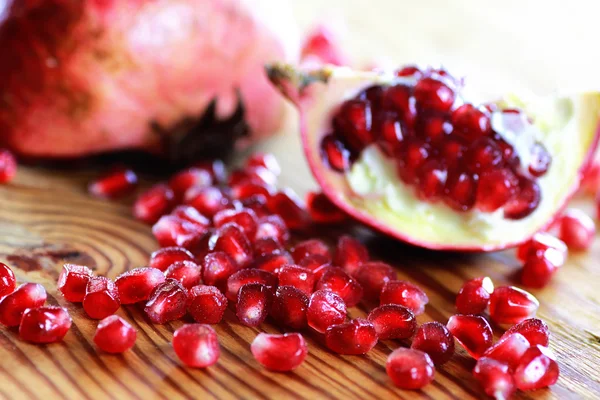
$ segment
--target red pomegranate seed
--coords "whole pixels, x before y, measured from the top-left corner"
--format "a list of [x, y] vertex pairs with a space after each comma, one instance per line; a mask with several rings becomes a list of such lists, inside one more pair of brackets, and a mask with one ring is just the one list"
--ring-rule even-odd
[[222, 160], [215, 159], [217, 160], [203, 161], [195, 163], [193, 167], [207, 171], [211, 174], [213, 181], [220, 183], [225, 182], [227, 173], [225, 165]]
[[178, 261], [194, 261], [194, 257], [193, 254], [184, 248], [180, 247], [165, 247], [167, 248], [162, 248], [152, 253], [149, 263], [149, 267], [155, 268], [161, 271], [165, 271], [169, 266]]
[[499, 400], [505, 400], [510, 398], [516, 389], [509, 367], [504, 363], [485, 357], [483, 357], [478, 360], [473, 372], [474, 377], [480, 384], [487, 395]]
[[182, 318], [186, 314], [187, 298], [187, 291], [179, 282], [173, 279], [167, 279], [166, 281], [158, 285], [152, 292], [148, 301], [145, 306], [144, 310], [149, 319], [154, 323], [161, 324]]
[[[278, 255], [282, 254], [287, 253], [284, 248], [277, 240], [270, 238], [266, 238], [257, 240], [253, 243], [254, 251], [255, 258], [257, 258], [274, 255]], [[293, 262], [293, 261], [290, 255], [290, 261]]]
[[393, 304], [388, 304], [377, 307], [369, 313], [367, 318], [374, 326], [380, 340], [397, 339], [404, 339], [412, 337], [416, 330], [417, 326], [416, 320], [414, 315], [410, 310], [405, 307]]
[[328, 327], [343, 323], [346, 318], [346, 305], [341, 297], [331, 291], [323, 290], [318, 290], [311, 295], [307, 310], [307, 321], [309, 326], [319, 333], [325, 333]]
[[511, 325], [517, 323], [534, 316], [539, 306], [538, 300], [531, 294], [523, 290], [513, 286], [507, 287], [496, 287], [490, 298], [489, 311], [491, 320], [500, 326]]
[[491, 126], [490, 119], [487, 113], [476, 108], [471, 104], [464, 104], [452, 112], [452, 123], [454, 127], [454, 132], [458, 134], [465, 139], [470, 141], [488, 135], [491, 131]]
[[289, 240], [290, 234], [285, 222], [282, 218], [277, 215], [271, 215], [269, 216], [263, 217], [258, 220], [258, 225], [255, 240], [265, 239], [270, 238], [277, 240], [279, 243], [284, 244]]
[[165, 271], [164, 276], [168, 278], [174, 279], [178, 281], [187, 289], [189, 289], [199, 284], [200, 283], [202, 274], [201, 267], [194, 262], [190, 261], [178, 261], [173, 264]]
[[531, 150], [531, 162], [528, 168], [530, 174], [535, 177], [539, 177], [545, 175], [549, 169], [552, 161], [552, 157], [541, 143], [536, 143]]
[[371, 108], [368, 102], [358, 99], [352, 99], [344, 102], [341, 106], [333, 121], [334, 126], [337, 133], [343, 136], [350, 146], [352, 150], [359, 151], [374, 141], [374, 136], [371, 130], [372, 117], [371, 112]]
[[465, 283], [457, 294], [456, 301], [456, 308], [460, 314], [479, 314], [484, 312], [489, 303], [490, 295], [494, 290], [494, 286], [492, 280], [488, 277], [480, 277], [469, 280]]
[[219, 228], [209, 244], [211, 250], [224, 252], [241, 268], [247, 267], [253, 260], [253, 250], [250, 242], [241, 227], [235, 223], [227, 223]]
[[324, 193], [308, 192], [306, 196], [306, 206], [312, 220], [317, 223], [326, 224], [335, 224], [343, 222], [347, 219], [347, 215], [328, 199], [328, 198]]
[[71, 318], [67, 310], [61, 307], [47, 306], [32, 308], [25, 310], [21, 319], [19, 329], [19, 335], [22, 340], [34, 343], [41, 344], [58, 342], [62, 340], [70, 328], [72, 323]]
[[321, 142], [321, 152], [324, 163], [329, 166], [333, 170], [339, 172], [343, 172], [350, 169], [350, 159], [351, 155], [349, 150], [346, 149], [343, 143], [335, 138], [334, 135], [326, 135]]
[[518, 389], [523, 390], [533, 390], [547, 387], [554, 384], [558, 380], [559, 374], [559, 368], [554, 355], [550, 349], [539, 344], [528, 349], [522, 357], [513, 375], [515, 383]]
[[169, 186], [173, 191], [178, 202], [182, 201], [187, 190], [192, 187], [202, 188], [203, 187], [207, 187], [213, 184], [213, 179], [211, 174], [208, 170], [192, 167], [175, 174], [169, 181]]
[[514, 333], [519, 333], [527, 339], [531, 346], [540, 345], [547, 347], [548, 345], [550, 333], [547, 325], [542, 320], [535, 318], [529, 318], [513, 326], [505, 332], [501, 338], [502, 339]]
[[295, 262], [298, 263], [302, 261], [305, 257], [313, 255], [321, 255], [331, 259], [331, 254], [328, 245], [322, 241], [318, 239], [311, 239], [299, 243], [291, 250], [291, 254]]
[[85, 296], [82, 303], [84, 310], [89, 317], [93, 319], [102, 319], [115, 313], [120, 308], [120, 300], [118, 290], [114, 282], [107, 278], [103, 277], [92, 277], [88, 283]]
[[445, 203], [450, 207], [457, 211], [465, 212], [471, 210], [475, 203], [475, 193], [477, 181], [473, 175], [463, 171], [457, 171], [457, 172], [449, 174], [445, 189], [446, 195], [444, 198]]
[[414, 95], [419, 106], [425, 109], [443, 112], [448, 111], [452, 106], [455, 99], [455, 95], [454, 91], [442, 82], [433, 78], [422, 78], [416, 85], [414, 89]]
[[122, 169], [109, 173], [90, 183], [87, 190], [94, 196], [101, 198], [112, 199], [118, 198], [126, 195], [132, 192], [136, 187], [138, 183], [138, 178], [134, 171], [127, 169]]
[[480, 316], [470, 315], [452, 315], [447, 324], [447, 328], [469, 354], [476, 359], [480, 358], [492, 344], [493, 336], [492, 330], [486, 319]]
[[326, 290], [331, 291], [339, 295], [344, 301], [347, 307], [353, 307], [362, 299], [363, 293], [363, 288], [359, 283], [342, 269], [337, 267], [326, 267], [322, 272], [321, 278], [316, 283], [315, 290]]
[[428, 354], [418, 350], [403, 348], [398, 348], [389, 355], [386, 362], [386, 372], [394, 384], [402, 389], [415, 390], [421, 389], [433, 381], [435, 370], [434, 364]]
[[187, 310], [194, 320], [199, 323], [208, 324], [218, 324], [222, 319], [228, 303], [227, 299], [216, 286], [197, 285], [191, 288], [188, 292]]
[[531, 254], [542, 253], [547, 253], [546, 257], [553, 262], [556, 267], [562, 266], [566, 260], [566, 258], [568, 251], [567, 246], [563, 241], [548, 233], [544, 232], [540, 232], [535, 234], [531, 240], [520, 246], [517, 250], [517, 258], [525, 262], [530, 256]]
[[369, 260], [369, 256], [368, 251], [365, 246], [357, 240], [349, 236], [341, 236], [338, 241], [333, 260], [333, 264], [344, 269], [349, 275], [354, 275], [360, 266]]
[[115, 281], [121, 304], [133, 304], [138, 302], [147, 300], [154, 289], [157, 286], [165, 281], [165, 275], [159, 269], [148, 267], [143, 267], [127, 271], [117, 277]]
[[72, 302], [82, 302], [85, 295], [87, 286], [90, 279], [92, 278], [93, 274], [92, 270], [85, 266], [70, 264], [64, 264], [58, 280], [57, 286], [58, 290], [62, 293], [66, 300]]
[[315, 285], [315, 275], [311, 270], [297, 265], [286, 265], [281, 267], [278, 271], [279, 285], [283, 286], [285, 285], [294, 287], [309, 295], [312, 293]]
[[[16, 286], [16, 279], [14, 274], [11, 268], [5, 264], [0, 262], [0, 298], [1, 298], [11, 293], [15, 290]], [[60, 289], [60, 277], [59, 279], [59, 291]]]
[[212, 186], [207, 187], [192, 187], [184, 194], [184, 202], [194, 207], [204, 216], [211, 218], [218, 212], [228, 207], [231, 202], [222, 189]]
[[205, 368], [215, 364], [218, 360], [220, 356], [220, 348], [216, 332], [210, 325], [198, 324], [188, 324], [182, 326], [174, 332], [172, 343], [175, 352], [180, 360], [188, 367], [201, 368]]
[[504, 217], [507, 219], [519, 220], [529, 216], [539, 205], [541, 201], [541, 191], [539, 185], [531, 180], [522, 178], [519, 185], [518, 193], [514, 198], [504, 205]]
[[444, 325], [438, 322], [429, 322], [421, 325], [414, 336], [411, 348], [427, 353], [433, 361], [435, 365], [441, 365], [447, 362], [451, 358], [455, 351], [454, 337]]
[[428, 160], [419, 168], [418, 175], [418, 180], [417, 193], [420, 198], [433, 202], [441, 198], [444, 193], [445, 186], [448, 174], [448, 169], [443, 163], [437, 160]]
[[399, 84], [386, 88], [384, 96], [384, 102], [386, 107], [399, 113], [401, 120], [407, 128], [413, 128], [417, 115], [416, 99], [412, 95], [412, 88], [405, 85]]
[[308, 347], [303, 337], [300, 333], [288, 333], [280, 335], [275, 334], [259, 333], [252, 342], [251, 347], [251, 351], [255, 359], [266, 368], [270, 370], [283, 372], [292, 370], [301, 365], [308, 353]]
[[183, 205], [179, 205], [172, 210], [171, 215], [180, 218], [198, 226], [201, 230], [206, 229], [211, 225], [210, 220], [198, 212], [194, 207]]
[[188, 248], [192, 244], [200, 239], [207, 233], [208, 229], [175, 216], [167, 215], [162, 217], [153, 225], [152, 230], [153, 234], [161, 247], [168, 247], [175, 246]]
[[356, 279], [363, 288], [365, 297], [370, 300], [378, 300], [385, 284], [396, 279], [397, 277], [396, 271], [388, 264], [381, 262], [368, 262], [360, 266], [355, 275]]
[[279, 215], [283, 220], [288, 228], [294, 230], [299, 230], [305, 228], [309, 221], [308, 214], [298, 196], [290, 189], [285, 189], [277, 193], [268, 199], [267, 205], [269, 210], [273, 213]]
[[271, 171], [266, 168], [262, 167], [247, 167], [243, 169], [237, 169], [231, 172], [229, 178], [228, 183], [230, 187], [236, 186], [240, 184], [249, 182], [268, 185], [271, 186], [275, 185], [277, 182], [277, 176]]
[[136, 201], [133, 207], [133, 215], [138, 219], [149, 224], [153, 224], [159, 220], [164, 215], [170, 212], [175, 205], [175, 196], [171, 188], [164, 184], [157, 184], [139, 196]]
[[239, 183], [231, 188], [231, 194], [233, 198], [242, 201], [248, 200], [256, 198], [261, 198], [265, 202], [274, 192], [274, 188], [269, 185], [262, 183], [258, 183], [248, 181]]
[[415, 285], [406, 281], [401, 281], [393, 280], [386, 283], [381, 290], [380, 301], [380, 305], [389, 304], [397, 304], [406, 307], [416, 315], [420, 315], [424, 312], [425, 306], [429, 301], [428, 297], [425, 292]]
[[16, 174], [17, 168], [17, 162], [14, 156], [9, 150], [5, 149], [0, 149], [0, 184], [8, 183], [13, 179]]
[[433, 114], [422, 114], [418, 120], [419, 125], [417, 127], [421, 134], [428, 142], [438, 144], [445, 140], [446, 136], [452, 132], [453, 128], [452, 124], [445, 118], [441, 116]]
[[259, 283], [250, 283], [242, 285], [240, 289], [239, 288], [236, 306], [236, 314], [239, 320], [243, 325], [257, 327], [265, 320], [269, 313], [272, 301], [273, 292], [271, 288]]
[[282, 325], [293, 329], [300, 330], [307, 326], [307, 311], [309, 300], [308, 295], [292, 286], [279, 286], [274, 297], [271, 311], [271, 315], [276, 322]]
[[93, 338], [94, 342], [98, 348], [105, 352], [113, 354], [119, 354], [124, 352], [133, 347], [137, 338], [137, 331], [124, 319], [116, 315], [112, 315], [103, 319], [98, 325], [97, 329]]
[[45, 303], [47, 296], [45, 289], [42, 285], [33, 283], [25, 283], [17, 287], [15, 291], [0, 300], [0, 323], [9, 327], [17, 326], [21, 323], [21, 318], [25, 310], [40, 307]]
[[339, 354], [354, 355], [366, 354], [376, 345], [378, 340], [377, 333], [373, 324], [365, 319], [357, 318], [349, 322], [328, 327], [325, 334], [326, 346], [332, 351]]
[[226, 295], [229, 301], [236, 302], [239, 290], [243, 285], [251, 283], [258, 283], [263, 284], [266, 286], [274, 293], [278, 285], [278, 280], [276, 275], [267, 271], [256, 269], [245, 269], [237, 272], [230, 276], [227, 282], [227, 286]]
[[425, 164], [431, 155], [431, 147], [429, 144], [418, 138], [406, 139], [401, 158], [398, 163], [398, 173], [402, 180], [407, 183], [416, 183], [419, 169]]
[[228, 223], [234, 223], [238, 225], [249, 239], [253, 239], [256, 234], [258, 219], [255, 212], [253, 210], [245, 208], [241, 210], [233, 210], [229, 209], [218, 212], [213, 219], [215, 228], [219, 228]]
[[530, 344], [524, 336], [519, 333], [512, 333], [512, 334], [504, 336], [484, 353], [484, 357], [499, 361], [508, 365], [511, 371], [516, 367], [524, 353], [530, 346]]
[[505, 205], [517, 192], [519, 182], [517, 178], [509, 169], [504, 168], [485, 172], [480, 176], [476, 194], [476, 205], [479, 210], [490, 213], [495, 211]]
[[219, 287], [223, 287], [231, 275], [235, 273], [238, 269], [233, 260], [224, 252], [215, 252], [205, 255], [202, 265], [202, 278], [204, 283], [208, 285], [213, 285]]
[[331, 260], [324, 256], [320, 255], [312, 255], [304, 258], [300, 263], [301, 267], [307, 268], [313, 272], [315, 277], [315, 282], [318, 282], [326, 270], [326, 268], [331, 266]]
[[532, 253], [524, 263], [521, 273], [521, 283], [525, 286], [536, 288], [543, 288], [549, 283], [552, 277], [558, 269], [551, 260], [547, 257], [546, 252]]
[[396, 115], [390, 115], [388, 116], [383, 116], [382, 120], [378, 121], [379, 127], [379, 133], [378, 144], [385, 154], [392, 156], [401, 150], [404, 139], [404, 135], [401, 122], [398, 120]]
[[568, 209], [561, 218], [559, 224], [559, 237], [572, 251], [580, 251], [589, 249], [595, 237], [596, 228], [592, 219], [580, 210], [576, 209]]
[[280, 254], [274, 254], [263, 256], [256, 260], [255, 264], [255, 268], [270, 272], [274, 274], [278, 274], [281, 267], [293, 263], [291, 256], [286, 252]]
[[462, 162], [463, 157], [467, 150], [465, 146], [459, 142], [455, 140], [448, 139], [441, 145], [440, 154], [446, 165], [453, 170], [458, 166], [459, 162]]
[[276, 175], [280, 175], [281, 169], [278, 162], [276, 158], [273, 154], [267, 153], [255, 153], [247, 159], [246, 163], [246, 167], [261, 167], [265, 168], [271, 172]]

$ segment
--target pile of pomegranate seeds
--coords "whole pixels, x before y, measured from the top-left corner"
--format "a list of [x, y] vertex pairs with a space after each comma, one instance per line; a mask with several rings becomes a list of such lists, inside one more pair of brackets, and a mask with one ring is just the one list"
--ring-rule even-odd
[[115, 199], [126, 195], [134, 191], [138, 183], [138, 178], [134, 171], [127, 169], [119, 169], [108, 174], [89, 184], [88, 189], [89, 193], [100, 198]]
[[8, 183], [13, 179], [16, 174], [17, 168], [17, 162], [15, 156], [9, 150], [5, 149], [0, 149], [0, 184]]

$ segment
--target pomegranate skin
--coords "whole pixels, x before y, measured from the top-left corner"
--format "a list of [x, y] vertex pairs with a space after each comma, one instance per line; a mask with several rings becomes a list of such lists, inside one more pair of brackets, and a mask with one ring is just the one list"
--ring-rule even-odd
[[[253, 136], [260, 137], [276, 131], [282, 124], [285, 110], [283, 100], [269, 83], [263, 69], [269, 61], [297, 61], [300, 43], [288, 1], [199, 0], [79, 1], [7, 1], [0, 22], [0, 98], [9, 100], [0, 102], [0, 143], [19, 154], [37, 158], [69, 158], [122, 149], [139, 149], [176, 158], [193, 157], [232, 149], [231, 140], [250, 130]], [[226, 120], [230, 121], [218, 131], [217, 124]], [[218, 145], [210, 146], [211, 139], [217, 138]]]

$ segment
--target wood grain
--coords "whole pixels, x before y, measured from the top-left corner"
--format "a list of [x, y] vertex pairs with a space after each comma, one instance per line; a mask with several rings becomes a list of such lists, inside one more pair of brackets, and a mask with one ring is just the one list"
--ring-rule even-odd
[[[89, 198], [85, 184], [97, 174], [98, 170], [58, 170], [22, 167], [15, 182], [0, 188], [0, 260], [15, 267], [19, 281], [41, 282], [49, 291], [49, 303], [67, 306], [75, 322], [63, 343], [37, 347], [20, 341], [15, 331], [0, 328], [0, 398], [145, 398], [273, 398], [338, 398], [342, 399], [401, 398], [469, 399], [484, 396], [470, 375], [474, 363], [461, 348], [450, 362], [437, 370], [435, 382], [420, 392], [405, 392], [392, 387], [384, 371], [385, 358], [393, 348], [406, 343], [391, 341], [381, 343], [365, 357], [338, 356], [326, 351], [318, 336], [307, 334], [310, 355], [300, 369], [288, 374], [271, 373], [261, 368], [253, 359], [248, 346], [259, 330], [238, 325], [232, 311], [227, 312], [225, 322], [216, 326], [223, 352], [217, 365], [206, 370], [194, 370], [181, 367], [170, 345], [172, 333], [183, 322], [151, 325], [137, 306], [122, 307], [119, 313], [139, 330], [135, 348], [120, 357], [97, 352], [91, 340], [97, 324], [86, 317], [80, 306], [66, 303], [56, 291], [55, 282], [63, 262], [83, 263], [112, 278], [125, 270], [146, 264], [149, 253], [158, 248], [148, 227], [130, 218], [130, 198], [118, 203]], [[486, 7], [473, 0], [448, 3], [442, 0], [420, 2], [372, 0], [367, 10], [363, 0], [306, 0], [293, 3], [304, 27], [317, 16], [343, 13], [349, 24], [348, 45], [364, 60], [387, 54], [394, 61], [423, 60], [463, 66], [485, 93], [523, 86], [545, 92], [562, 85], [577, 87], [597, 63], [597, 54], [576, 50], [593, 48], [593, 13], [584, 7], [574, 7], [565, 15], [556, 1], [519, 2], [512, 0]], [[548, 289], [533, 292], [541, 301], [539, 316], [548, 322], [553, 335], [551, 345], [558, 355], [562, 373], [558, 384], [551, 389], [518, 395], [525, 399], [560, 398], [596, 398], [600, 392], [600, 264], [600, 244], [597, 240], [589, 253], [571, 256]], [[434, 320], [445, 322], [454, 312], [454, 295], [466, 279], [486, 274], [498, 284], [513, 284], [519, 266], [511, 251], [480, 256], [438, 253], [412, 248], [368, 232], [358, 231], [376, 257], [396, 265], [400, 277], [422, 285], [432, 301], [418, 322]], [[293, 121], [283, 135], [263, 144], [261, 148], [275, 152], [283, 166], [282, 183], [302, 193], [314, 186], [301, 153]], [[366, 315], [363, 309], [352, 309], [351, 317]], [[265, 332], [279, 332], [277, 327], [264, 323]], [[572, 74], [575, 56], [579, 73]]]

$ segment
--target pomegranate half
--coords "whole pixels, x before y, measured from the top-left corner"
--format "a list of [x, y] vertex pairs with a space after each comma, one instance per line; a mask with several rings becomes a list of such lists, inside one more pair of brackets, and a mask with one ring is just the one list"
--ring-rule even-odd
[[515, 246], [550, 224], [577, 188], [598, 141], [597, 127], [600, 115], [600, 93], [593, 92], [543, 98], [508, 96], [487, 104], [472, 104], [462, 96], [463, 82], [442, 69], [408, 67], [392, 72], [358, 72], [345, 67], [328, 66], [309, 72], [302, 72], [288, 65], [279, 64], [268, 67], [270, 79], [300, 110], [303, 146], [314, 176], [332, 202], [358, 220], [382, 232], [406, 242], [431, 249], [471, 251], [490, 251]]

